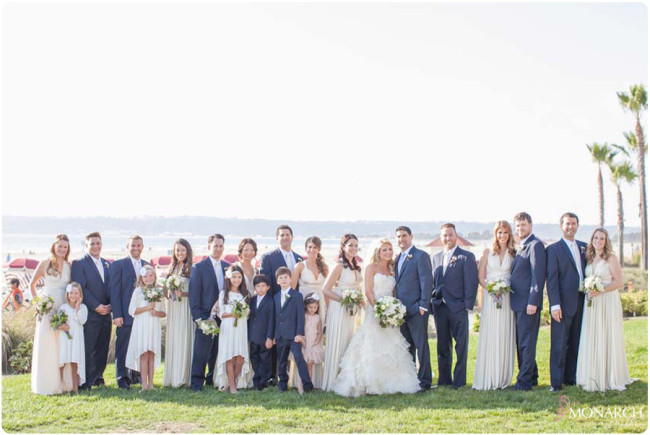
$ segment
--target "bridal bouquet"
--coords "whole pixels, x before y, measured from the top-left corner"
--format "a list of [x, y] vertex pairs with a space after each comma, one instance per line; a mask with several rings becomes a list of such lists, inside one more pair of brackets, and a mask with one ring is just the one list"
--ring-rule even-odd
[[220, 333], [220, 329], [216, 322], [212, 317], [208, 319], [202, 319], [197, 321], [198, 328], [204, 333], [202, 334], [208, 335], [215, 336]]
[[180, 302], [182, 301], [182, 297], [176, 295], [175, 291], [184, 291], [183, 281], [181, 276], [177, 274], [172, 274], [166, 278], [163, 282], [163, 289], [168, 292], [171, 300]]
[[229, 304], [232, 308], [232, 313], [235, 317], [234, 326], [237, 327], [238, 319], [248, 317], [250, 310], [249, 305], [245, 301], [241, 300], [239, 301], [233, 301]]
[[592, 300], [589, 296], [589, 292], [594, 291], [598, 292], [602, 292], [605, 287], [603, 282], [600, 277], [595, 275], [591, 275], [584, 280], [582, 288], [579, 290], [586, 294], [588, 299], [587, 306], [591, 308]]
[[385, 296], [375, 301], [375, 305], [374, 309], [375, 313], [375, 317], [379, 318], [379, 323], [382, 328], [386, 328], [387, 326], [398, 327], [404, 323], [404, 319], [407, 312], [406, 307], [396, 298], [389, 296]]
[[488, 293], [493, 297], [496, 303], [498, 309], [502, 309], [502, 303], [503, 295], [511, 292], [511, 288], [509, 282], [505, 279], [502, 278], [489, 282], [486, 289]]
[[353, 289], [345, 289], [341, 291], [341, 297], [340, 304], [344, 306], [347, 310], [349, 315], [352, 316], [356, 315], [358, 309], [363, 301], [363, 296], [361, 292], [357, 290]]
[[54, 306], [54, 299], [50, 296], [40, 296], [35, 299], [34, 303], [36, 311], [36, 316], [38, 317], [39, 321], [42, 320], [43, 315], [45, 315], [51, 312]]
[[144, 299], [148, 302], [158, 302], [162, 301], [164, 294], [162, 290], [154, 286], [148, 287], [142, 287], [142, 291], [144, 296]]
[[[68, 316], [65, 312], [61, 311], [52, 316], [50, 323], [51, 327], [55, 330], [56, 330], [61, 326], [65, 325], [68, 321]], [[69, 331], [64, 331], [68, 339], [72, 339], [72, 337]]]

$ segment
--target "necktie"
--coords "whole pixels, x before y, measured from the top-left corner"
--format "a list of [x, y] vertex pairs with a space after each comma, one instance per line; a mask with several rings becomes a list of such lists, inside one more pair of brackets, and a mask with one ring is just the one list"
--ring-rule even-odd
[[290, 253], [286, 254], [285, 255], [285, 260], [288, 268], [293, 272], [293, 263], [291, 257], [292, 257]]
[[105, 280], [103, 266], [101, 260], [97, 260], [93, 258], [93, 262], [94, 261], [99, 273], [103, 283]]
[[406, 254], [401, 252], [398, 261], [398, 270], [399, 274], [401, 274], [403, 265], [404, 263], [404, 259], [406, 256]]
[[219, 290], [223, 289], [223, 274], [221, 271], [221, 267], [220, 262], [217, 262], [215, 266], [215, 272], [218, 284]]
[[256, 307], [258, 310], [261, 303], [262, 299], [262, 298], [258, 298], [257, 301]]
[[449, 252], [449, 251], [445, 253], [443, 257], [443, 276], [446, 272], [446, 268], [447, 269], [451, 252]]
[[570, 246], [570, 249], [572, 253], [580, 279], [580, 284], [582, 284], [583, 277], [581, 268], [581, 264], [580, 257], [577, 245], [574, 241]]
[[136, 275], [136, 277], [140, 275], [141, 265], [140, 260], [134, 260], [133, 262], [134, 268]]

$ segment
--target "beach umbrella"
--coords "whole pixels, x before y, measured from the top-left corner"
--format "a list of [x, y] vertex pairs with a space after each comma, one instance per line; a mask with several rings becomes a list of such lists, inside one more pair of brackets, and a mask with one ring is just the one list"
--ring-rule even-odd
[[155, 257], [151, 259], [150, 263], [155, 267], [165, 267], [170, 265], [172, 260], [172, 256], [158, 256], [160, 257]]
[[9, 263], [7, 266], [12, 269], [36, 269], [40, 261], [34, 259], [26, 258], [17, 258]]
[[239, 259], [238, 255], [234, 254], [228, 254], [223, 257], [222, 258], [223, 261], [225, 261], [231, 265], [238, 261], [239, 261]]
[[[457, 246], [464, 247], [470, 247], [475, 246], [475, 245], [459, 235], [457, 235]], [[443, 248], [442, 241], [438, 238], [426, 245], [426, 247], [432, 247]]]
[[208, 257], [207, 255], [195, 255], [192, 260], [194, 264], [195, 264], [202, 261]]

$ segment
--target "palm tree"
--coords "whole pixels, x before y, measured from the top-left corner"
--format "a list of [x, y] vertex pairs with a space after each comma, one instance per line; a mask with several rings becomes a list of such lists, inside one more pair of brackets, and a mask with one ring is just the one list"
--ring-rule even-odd
[[640, 187], [640, 203], [639, 203], [641, 222], [641, 262], [640, 267], [646, 271], [648, 268], [648, 240], [647, 217], [647, 209], [645, 179], [645, 154], [647, 150], [645, 144], [643, 130], [640, 121], [642, 111], [647, 110], [648, 106], [646, 88], [641, 84], [630, 86], [630, 93], [622, 92], [616, 92], [621, 105], [625, 111], [629, 111], [634, 114], [636, 121], [635, 130], [637, 153], [637, 169]]
[[611, 147], [606, 143], [602, 144], [594, 143], [591, 145], [586, 145], [592, 157], [592, 159], [598, 166], [598, 181], [599, 203], [599, 226], [604, 228], [604, 197], [602, 171], [601, 167], [603, 163], [607, 164], [611, 163], [618, 152]]
[[632, 164], [627, 160], [619, 163], [613, 162], [609, 162], [610, 175], [612, 182], [616, 185], [617, 193], [618, 219], [618, 233], [619, 255], [619, 259], [621, 266], [623, 266], [624, 250], [624, 226], [623, 203], [621, 188], [622, 182], [632, 183], [637, 177], [637, 175], [633, 168]]

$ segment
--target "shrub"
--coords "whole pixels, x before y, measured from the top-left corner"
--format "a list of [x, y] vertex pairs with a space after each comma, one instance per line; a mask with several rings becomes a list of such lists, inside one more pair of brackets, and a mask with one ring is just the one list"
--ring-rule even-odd
[[35, 326], [35, 310], [31, 307], [14, 312], [4, 313], [2, 317], [2, 374], [9, 374], [12, 367], [11, 358], [14, 353], [22, 343], [30, 342], [30, 348], [33, 341]]
[[648, 294], [647, 290], [636, 290], [638, 291], [624, 292], [620, 293], [621, 302], [624, 316], [626, 317], [647, 316], [648, 314]]
[[31, 368], [33, 341], [24, 341], [19, 344], [16, 349], [14, 349], [11, 356], [9, 360], [11, 367], [15, 373], [21, 374], [30, 372]]

